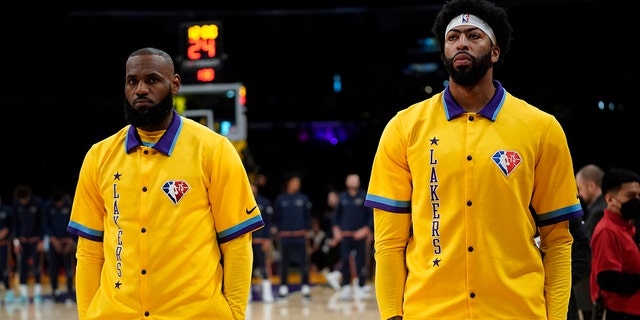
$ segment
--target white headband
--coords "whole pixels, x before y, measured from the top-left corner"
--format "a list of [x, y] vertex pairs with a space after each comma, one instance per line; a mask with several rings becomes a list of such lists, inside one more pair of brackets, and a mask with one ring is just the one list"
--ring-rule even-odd
[[483, 20], [477, 16], [469, 14], [460, 14], [460, 15], [452, 19], [450, 23], [447, 26], [445, 33], [445, 37], [448, 32], [452, 29], [459, 26], [467, 25], [474, 26], [478, 28], [488, 35], [492, 42], [495, 46], [497, 44], [495, 36], [491, 27]]

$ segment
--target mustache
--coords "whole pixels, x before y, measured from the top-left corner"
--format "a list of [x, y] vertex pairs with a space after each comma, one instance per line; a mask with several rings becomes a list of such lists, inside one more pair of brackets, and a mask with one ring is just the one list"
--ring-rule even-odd
[[151, 102], [151, 98], [150, 100], [149, 98], [145, 96], [140, 96], [142, 97], [139, 97], [135, 99], [134, 99], [133, 103], [135, 104], [137, 102], [141, 102], [139, 101], [146, 102]]
[[477, 61], [477, 58], [471, 54], [467, 51], [457, 51], [451, 58], [447, 58], [444, 54], [444, 52], [441, 56], [442, 59], [445, 64], [448, 63], [453, 63], [454, 60], [461, 55], [463, 55], [467, 57], [471, 60], [473, 61]]
[[470, 59], [475, 60], [476, 57], [470, 54], [469, 52], [465, 51], [458, 51], [452, 58], [452, 60], [461, 55], [463, 55], [470, 58]]

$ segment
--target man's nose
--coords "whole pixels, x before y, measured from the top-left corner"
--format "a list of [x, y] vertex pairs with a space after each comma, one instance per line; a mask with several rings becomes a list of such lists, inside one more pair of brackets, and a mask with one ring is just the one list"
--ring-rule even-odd
[[140, 81], [136, 86], [135, 90], [136, 94], [140, 94], [147, 93], [149, 92], [149, 88], [148, 84], [143, 81]]

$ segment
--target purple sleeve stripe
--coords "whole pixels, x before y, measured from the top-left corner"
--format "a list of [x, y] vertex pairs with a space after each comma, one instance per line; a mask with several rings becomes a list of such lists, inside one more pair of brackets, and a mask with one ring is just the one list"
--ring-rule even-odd
[[253, 231], [261, 227], [264, 227], [264, 221], [260, 219], [261, 220], [259, 220], [236, 231], [219, 238], [218, 241], [220, 244], [225, 243], [245, 234]]
[[552, 219], [542, 221], [538, 221], [538, 226], [546, 226], [558, 223], [564, 221], [583, 216], [583, 211], [575, 211], [570, 213], [552, 218]]
[[364, 206], [372, 208], [376, 208], [382, 210], [395, 213], [410, 213], [412, 208], [403, 206], [403, 207], [392, 206], [390, 205], [370, 200], [365, 200], [364, 205]]
[[80, 230], [69, 226], [68, 228], [67, 226], [67, 231], [72, 234], [94, 241], [101, 242], [103, 241], [103, 238], [98, 236], [93, 235], [88, 233], [83, 232]]

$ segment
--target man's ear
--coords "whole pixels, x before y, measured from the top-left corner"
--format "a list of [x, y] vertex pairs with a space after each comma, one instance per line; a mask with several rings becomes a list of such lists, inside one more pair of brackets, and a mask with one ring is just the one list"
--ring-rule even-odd
[[499, 46], [495, 45], [493, 45], [491, 49], [491, 59], [493, 63], [495, 63], [499, 60], [501, 51]]
[[181, 78], [179, 74], [175, 74], [172, 80], [171, 88], [171, 92], [176, 95], [179, 91], [181, 84]]
[[602, 196], [604, 196], [604, 199], [607, 205], [608, 208], [609, 206], [609, 205], [613, 200], [613, 196], [611, 194], [607, 193], [606, 193]]

